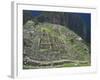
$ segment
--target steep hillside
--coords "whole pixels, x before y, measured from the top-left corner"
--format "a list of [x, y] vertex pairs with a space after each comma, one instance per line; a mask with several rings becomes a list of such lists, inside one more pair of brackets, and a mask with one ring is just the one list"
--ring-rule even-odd
[[43, 11], [38, 11], [24, 10], [23, 13], [24, 13], [23, 16], [23, 21], [24, 25], [28, 20], [33, 20], [37, 23], [38, 22], [42, 22], [40, 23], [47, 22], [48, 23], [61, 25], [67, 27], [83, 38], [87, 43], [90, 43], [90, 38], [91, 40], [90, 34], [91, 36], [90, 32], [91, 33], [90, 29], [91, 23], [90, 18], [91, 20], [91, 17], [89, 13], [77, 13], [63, 12], [57, 12]]
[[23, 66], [24, 69], [29, 68], [27, 69], [36, 68], [40, 68], [57, 67], [67, 67], [72, 66], [70, 67], [77, 66], [89, 66], [90, 64], [90, 50], [89, 46], [87, 46], [83, 39], [75, 33], [66, 27], [58, 24], [54, 24], [45, 22], [40, 23], [42, 22], [35, 23], [37, 22], [30, 20], [29, 19], [25, 25], [24, 24], [23, 31]]

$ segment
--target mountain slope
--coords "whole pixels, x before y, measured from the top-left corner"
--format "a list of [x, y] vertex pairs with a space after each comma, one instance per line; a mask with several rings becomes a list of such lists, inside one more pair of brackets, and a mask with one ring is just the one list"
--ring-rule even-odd
[[62, 66], [69, 64], [67, 63], [79, 64], [79, 62], [84, 64], [85, 62], [87, 66], [88, 64], [89, 66], [90, 56], [90, 52], [89, 48], [81, 37], [80, 37], [72, 31], [66, 27], [62, 26], [62, 25], [47, 23], [48, 22], [41, 23], [39, 22], [37, 23], [33, 21], [29, 20], [24, 26], [23, 35], [24, 35], [23, 40], [23, 52], [24, 50], [23, 56], [24, 62], [23, 60], [24, 68], [30, 68], [27, 66], [31, 66], [31, 68], [39, 68], [44, 65], [48, 67], [50, 67], [52, 64], [52, 67]]

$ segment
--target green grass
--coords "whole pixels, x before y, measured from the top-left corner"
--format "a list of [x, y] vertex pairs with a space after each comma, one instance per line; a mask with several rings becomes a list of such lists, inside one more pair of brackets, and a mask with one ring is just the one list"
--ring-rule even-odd
[[50, 64], [46, 66], [40, 65], [36, 64], [38, 65], [34, 64], [34, 67], [33, 64], [31, 64], [23, 65], [23, 69], [31, 69], [44, 68], [42, 67], [46, 68], [50, 67], [53, 68], [53, 67], [57, 68], [70, 67], [81, 67], [88, 66], [92, 65], [88, 62], [90, 61], [74, 61], [72, 62], [68, 63], [70, 62], [66, 63], [68, 62], [60, 64], [53, 64], [51, 67], [51, 64]]
[[75, 62], [77, 63], [66, 63], [62, 66], [65, 67], [79, 67], [86, 66], [90, 66], [90, 64], [88, 62], [84, 63], [79, 63]]
[[40, 49], [40, 51], [48, 51], [50, 49]]

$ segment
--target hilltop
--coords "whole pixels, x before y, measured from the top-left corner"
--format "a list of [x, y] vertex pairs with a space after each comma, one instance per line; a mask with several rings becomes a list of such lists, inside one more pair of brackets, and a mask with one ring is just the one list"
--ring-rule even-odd
[[58, 67], [79, 66], [89, 66], [90, 64], [90, 49], [89, 47], [83, 39], [78, 35], [67, 27], [63, 26], [64, 25], [50, 23], [46, 22], [40, 22], [36, 23], [35, 21], [29, 20], [24, 24], [23, 31], [23, 61], [24, 59], [23, 64], [24, 64], [23, 68], [35, 68], [54, 67]]

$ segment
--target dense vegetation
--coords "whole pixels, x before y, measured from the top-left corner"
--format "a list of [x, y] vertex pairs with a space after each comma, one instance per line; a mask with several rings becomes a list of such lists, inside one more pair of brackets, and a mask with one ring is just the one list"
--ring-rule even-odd
[[90, 35], [91, 31], [91, 20], [90, 20], [91, 18], [89, 13], [77, 13], [63, 12], [54, 12], [48, 11], [50, 12], [46, 11], [35, 11], [27, 10], [23, 10], [23, 24], [24, 24], [29, 20], [33, 20], [35, 23], [36, 24], [39, 22], [43, 23], [46, 22], [48, 23], [61, 25], [68, 28], [73, 31], [83, 39], [84, 39], [84, 41], [90, 44], [91, 40], [90, 42], [91, 39], [91, 35], [90, 37], [91, 33]]

